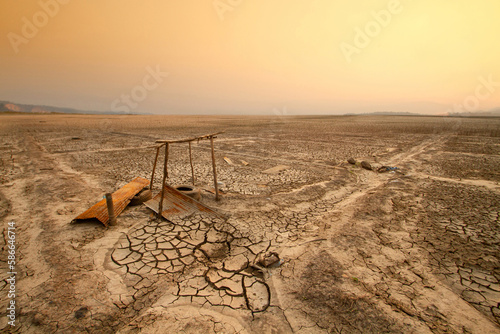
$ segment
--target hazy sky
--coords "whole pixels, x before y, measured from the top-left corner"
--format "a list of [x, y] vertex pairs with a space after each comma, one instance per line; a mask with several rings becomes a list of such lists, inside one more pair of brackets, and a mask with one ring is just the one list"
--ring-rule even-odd
[[367, 112], [385, 110], [436, 113], [457, 110], [483, 110], [500, 106], [500, 45], [498, 35], [500, 31], [500, 0], [367, 0], [363, 1], [333, 0], [41, 0], [2, 0], [0, 4], [0, 62], [1, 66], [0, 99], [21, 103], [43, 104], [91, 110], [118, 110], [135, 112], [180, 114], [243, 113], [275, 114]]

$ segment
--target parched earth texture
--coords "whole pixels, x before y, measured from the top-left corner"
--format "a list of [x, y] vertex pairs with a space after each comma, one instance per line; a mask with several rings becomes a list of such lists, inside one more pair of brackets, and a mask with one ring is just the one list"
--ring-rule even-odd
[[[2, 221], [0, 302], [2, 332], [20, 333], [460, 333], [500, 333], [500, 119], [429, 117], [342, 116], [334, 117], [136, 116], [40, 115], [3, 114], [0, 119], [0, 216]], [[155, 155], [155, 140], [185, 138], [224, 130], [215, 140], [215, 153], [222, 200], [214, 200], [210, 142], [203, 141], [192, 143], [196, 183], [202, 190], [202, 202], [222, 214], [219, 219], [202, 213], [160, 220], [144, 205], [127, 207], [118, 218], [118, 225], [107, 228], [95, 220], [71, 224], [73, 219], [102, 198], [103, 194], [117, 190], [137, 176], [150, 179]], [[170, 147], [167, 183], [172, 185], [192, 183], [187, 144], [175, 144]], [[16, 223], [16, 327], [8, 325], [8, 222]], [[381, 166], [395, 167], [382, 174], [359, 166], [365, 160], [375, 169]], [[158, 166], [153, 183], [153, 194], [160, 190], [162, 168]], [[352, 157], [356, 164], [346, 162]]]

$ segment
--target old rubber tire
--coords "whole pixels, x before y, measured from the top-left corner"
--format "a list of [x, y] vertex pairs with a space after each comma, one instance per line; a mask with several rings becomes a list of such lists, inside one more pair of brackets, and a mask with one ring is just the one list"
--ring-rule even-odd
[[179, 185], [174, 186], [174, 188], [185, 195], [186, 195], [198, 201], [202, 200], [201, 199], [201, 190], [191, 185], [183, 184]]
[[144, 189], [133, 197], [129, 204], [129, 205], [136, 206], [134, 205], [139, 205], [147, 201], [152, 198], [152, 194], [151, 190], [147, 189]]

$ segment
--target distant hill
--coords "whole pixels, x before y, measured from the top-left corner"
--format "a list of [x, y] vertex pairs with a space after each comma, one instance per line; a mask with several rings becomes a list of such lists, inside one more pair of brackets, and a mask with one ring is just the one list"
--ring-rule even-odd
[[378, 112], [362, 113], [349, 113], [344, 115], [349, 116], [356, 115], [373, 116], [425, 116], [427, 115], [417, 113], [407, 112], [402, 112], [382, 111], [376, 111]]
[[[8, 101], [0, 101], [0, 114], [4, 112], [30, 113], [41, 114], [55, 113], [74, 114], [114, 115], [123, 115], [130, 114], [134, 115], [138, 114], [143, 115], [148, 115], [145, 113], [121, 112], [107, 111], [97, 111], [81, 110], [70, 108], [58, 107], [42, 105], [21, 104]], [[388, 111], [380, 111], [365, 113], [347, 113], [342, 115], [351, 116], [359, 115], [370, 116], [439, 116], [462, 117], [500, 117], [500, 107], [486, 111], [468, 112], [441, 114], [436, 114], [432, 115], [412, 112]]]
[[380, 111], [368, 113], [352, 113], [344, 114], [350, 116], [354, 115], [375, 116], [438, 116], [461, 117], [500, 117], [500, 108], [498, 108], [485, 111], [463, 112], [459, 113], [450, 113], [438, 115], [420, 114], [421, 113], [403, 112]]
[[486, 111], [467, 112], [455, 113], [449, 113], [448, 116], [457, 117], [500, 117], [500, 108], [497, 108]]
[[43, 114], [50, 113], [54, 113], [77, 114], [101, 114], [99, 115], [108, 114], [131, 114], [129, 113], [120, 112], [116, 112], [108, 111], [110, 112], [80, 110], [76, 109], [59, 107], [40, 105], [20, 104], [14, 103], [7, 101], [0, 101], [0, 112], [8, 112], [31, 113]]

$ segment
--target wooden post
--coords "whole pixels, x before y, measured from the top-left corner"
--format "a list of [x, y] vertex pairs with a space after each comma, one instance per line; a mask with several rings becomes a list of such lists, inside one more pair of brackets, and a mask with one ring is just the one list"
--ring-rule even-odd
[[191, 142], [189, 142], [189, 155], [191, 168], [192, 174], [192, 184], [195, 185], [195, 181], [194, 170], [192, 159], [192, 155]]
[[165, 149], [164, 170], [162, 183], [161, 188], [161, 196], [159, 204], [158, 213], [158, 218], [161, 218], [163, 209], [163, 205], [164, 193], [165, 184], [168, 172], [167, 173], [167, 168], [169, 149], [169, 145], [170, 144], [166, 143], [165, 148]]
[[214, 149], [214, 145], [213, 136], [210, 137], [211, 144], [211, 148], [212, 162], [214, 177], [214, 182], [216, 197], [216, 201], [219, 201], [219, 196], [217, 179], [216, 166]]
[[159, 153], [161, 146], [158, 146], [156, 150], [156, 157], [155, 157], [153, 169], [151, 179], [150, 186], [150, 190], [152, 190], [154, 177], [155, 172], [158, 158], [159, 154]]
[[116, 217], [114, 211], [113, 203], [112, 199], [112, 195], [111, 193], [107, 193], [105, 194], [108, 212], [109, 221], [109, 225], [112, 226], [116, 225], [117, 221], [116, 222]]
[[167, 179], [169, 176], [168, 171], [168, 167], [169, 151], [169, 143], [167, 143], [166, 145], [166, 149], [165, 166], [165, 171]]

